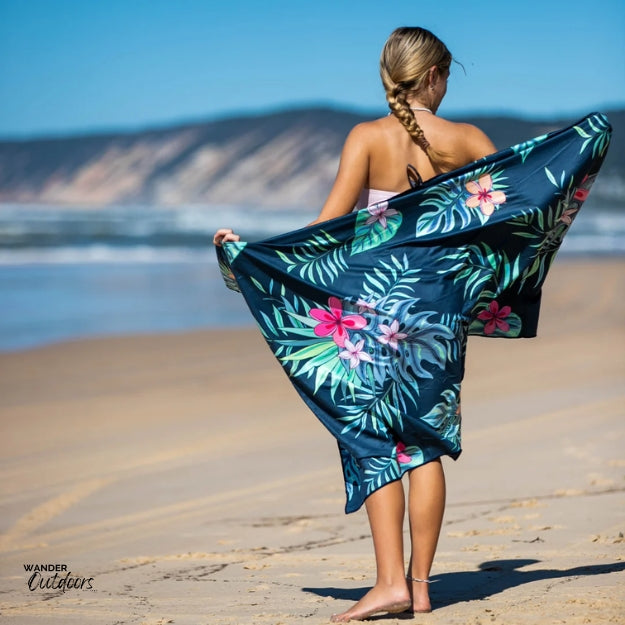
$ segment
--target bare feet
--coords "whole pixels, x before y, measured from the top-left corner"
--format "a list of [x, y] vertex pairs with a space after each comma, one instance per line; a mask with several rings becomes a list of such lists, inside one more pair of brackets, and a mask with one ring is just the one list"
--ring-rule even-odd
[[416, 613], [428, 613], [432, 611], [429, 595], [429, 583], [423, 580], [417, 580], [417, 578], [409, 578], [408, 581], [411, 587], [412, 605], [412, 611]]
[[406, 611], [410, 609], [412, 604], [407, 584], [405, 583], [399, 586], [384, 586], [376, 584], [367, 594], [351, 608], [344, 613], [332, 615], [331, 622], [348, 622], [352, 620], [360, 621], [378, 613], [398, 613]]

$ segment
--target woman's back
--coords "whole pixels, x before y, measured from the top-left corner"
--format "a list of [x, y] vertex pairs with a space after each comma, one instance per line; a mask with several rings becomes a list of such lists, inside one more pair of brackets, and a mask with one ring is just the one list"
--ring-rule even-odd
[[366, 142], [369, 159], [368, 177], [364, 185], [368, 188], [400, 193], [411, 187], [407, 174], [407, 165], [412, 165], [417, 171], [423, 181], [427, 180], [441, 173], [455, 169], [493, 152], [493, 145], [483, 133], [473, 126], [451, 122], [424, 111], [415, 111], [416, 118], [427, 139], [436, 150], [447, 155], [449, 159], [444, 170], [436, 169], [425, 151], [415, 142], [395, 116], [390, 115], [384, 118], [362, 124], [361, 138]]
[[335, 183], [315, 223], [343, 215], [370, 202], [363, 203], [362, 189], [373, 189], [397, 194], [409, 189], [411, 185], [407, 173], [408, 165], [414, 167], [423, 181], [471, 162], [494, 152], [495, 148], [489, 138], [475, 126], [447, 121], [425, 111], [416, 111], [417, 119], [427, 145], [435, 148], [437, 155], [444, 155], [444, 165], [433, 162], [431, 156], [412, 137], [395, 115], [356, 125], [349, 134], [345, 143]]

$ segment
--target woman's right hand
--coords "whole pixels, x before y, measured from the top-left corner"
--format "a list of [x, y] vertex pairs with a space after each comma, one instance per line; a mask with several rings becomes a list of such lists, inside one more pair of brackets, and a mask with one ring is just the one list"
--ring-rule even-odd
[[213, 238], [213, 243], [220, 248], [222, 244], [226, 242], [236, 242], [240, 240], [240, 236], [233, 232], [233, 230], [228, 228], [223, 228], [218, 230], [215, 234]]

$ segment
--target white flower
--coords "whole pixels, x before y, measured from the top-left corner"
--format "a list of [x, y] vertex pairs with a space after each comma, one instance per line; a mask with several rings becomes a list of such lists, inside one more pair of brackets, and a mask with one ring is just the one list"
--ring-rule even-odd
[[344, 342], [345, 351], [340, 352], [339, 356], [341, 359], [350, 360], [350, 369], [353, 369], [357, 367], [361, 361], [372, 362], [372, 357], [367, 353], [363, 351], [364, 344], [364, 340], [358, 341], [355, 345], [348, 339]]
[[356, 303], [359, 308], [359, 313], [367, 312], [374, 314], [376, 313], [376, 309], [377, 301], [367, 301], [361, 298], [356, 302]]
[[399, 331], [399, 322], [395, 319], [390, 326], [384, 324], [380, 324], [379, 327], [383, 334], [377, 338], [379, 342], [387, 345], [396, 350], [398, 349], [398, 341], [407, 338], [408, 334]]
[[387, 225], [387, 217], [399, 214], [397, 210], [388, 208], [388, 201], [384, 201], [367, 207], [367, 209], [371, 216], [365, 221], [366, 225], [370, 225], [379, 222], [382, 228], [386, 229]]

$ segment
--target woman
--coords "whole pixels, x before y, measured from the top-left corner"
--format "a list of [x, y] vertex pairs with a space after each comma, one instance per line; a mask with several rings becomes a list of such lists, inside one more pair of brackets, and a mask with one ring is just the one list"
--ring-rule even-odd
[[[445, 45], [428, 30], [405, 27], [393, 31], [384, 47], [380, 62], [380, 72], [391, 114], [383, 118], [357, 125], [348, 135], [342, 153], [337, 177], [327, 200], [314, 224], [342, 216], [352, 211], [389, 198], [441, 173], [452, 170], [495, 152], [495, 147], [485, 134], [474, 126], [447, 121], [435, 115], [446, 92], [452, 56]], [[406, 576], [403, 549], [404, 492], [401, 480], [396, 480], [374, 491], [365, 501], [373, 539], [377, 569], [376, 585], [348, 611], [331, 617], [334, 622], [361, 620], [379, 612], [431, 612], [428, 588], [429, 576], [442, 522], [445, 502], [445, 480], [440, 457], [409, 471], [408, 509], [409, 513], [411, 550], [409, 568]], [[231, 229], [219, 229], [214, 236], [214, 245], [221, 246], [224, 242], [240, 240]]]

